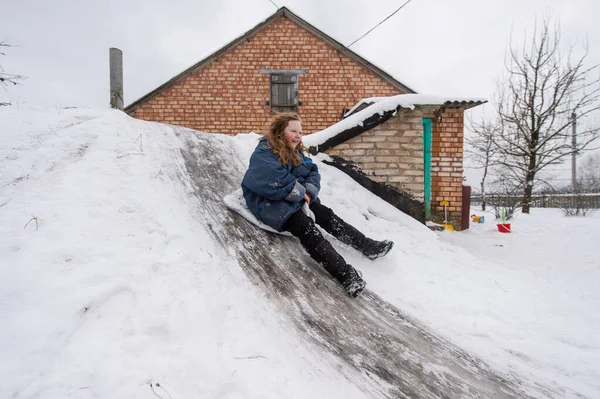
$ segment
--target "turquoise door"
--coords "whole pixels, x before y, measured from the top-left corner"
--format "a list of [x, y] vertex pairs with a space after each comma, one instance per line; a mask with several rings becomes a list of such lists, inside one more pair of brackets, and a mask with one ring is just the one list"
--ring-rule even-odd
[[429, 118], [423, 118], [423, 140], [424, 178], [424, 194], [425, 212], [427, 220], [430, 216], [431, 204], [431, 168], [432, 146], [432, 120]]

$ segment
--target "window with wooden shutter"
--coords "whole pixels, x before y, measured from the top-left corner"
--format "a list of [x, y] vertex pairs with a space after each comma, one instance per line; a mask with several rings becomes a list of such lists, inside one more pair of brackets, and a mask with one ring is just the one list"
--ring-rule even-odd
[[270, 83], [271, 81], [271, 111], [276, 112], [298, 112], [298, 74], [277, 74], [275, 73], [271, 75]]

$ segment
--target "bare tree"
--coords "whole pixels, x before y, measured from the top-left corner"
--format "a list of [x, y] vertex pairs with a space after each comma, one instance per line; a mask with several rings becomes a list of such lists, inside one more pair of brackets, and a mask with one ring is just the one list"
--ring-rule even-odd
[[578, 185], [583, 189], [589, 191], [596, 191], [600, 190], [600, 154], [597, 153], [589, 157], [582, 162], [580, 166], [578, 171], [579, 179]]
[[494, 209], [496, 219], [500, 219], [503, 213], [507, 221], [508, 220], [512, 219], [516, 211], [521, 208], [521, 198], [520, 194], [522, 190], [520, 185], [516, 184], [514, 180], [509, 178], [509, 174], [503, 172], [504, 166], [498, 165], [492, 184], [494, 188], [492, 193], [488, 197], [488, 202]]
[[[16, 85], [19, 81], [24, 79], [24, 77], [20, 75], [16, 75], [10, 74], [5, 73], [4, 70], [0, 64], [0, 86], [5, 87], [9, 85], [10, 84]], [[8, 48], [13, 46], [4, 42], [0, 42], [0, 48], [4, 47]], [[0, 55], [4, 56], [5, 54], [4, 52], [0, 52]]]
[[507, 79], [499, 85], [499, 93], [496, 99], [498, 116], [501, 123], [501, 128], [498, 134], [494, 136], [494, 142], [499, 150], [499, 163], [504, 166], [509, 178], [522, 187], [523, 193], [521, 203], [523, 213], [529, 213], [530, 204], [537, 173], [550, 165], [561, 164], [571, 153], [582, 151], [591, 142], [598, 137], [599, 126], [578, 128], [576, 146], [571, 145], [571, 116], [575, 114], [580, 122], [600, 110], [600, 77], [592, 74], [598, 73], [598, 65], [587, 67], [585, 63], [588, 54], [586, 45], [582, 56], [575, 56], [573, 46], [567, 48], [566, 54], [561, 54], [560, 43], [560, 30], [558, 24], [551, 26], [551, 18], [546, 17], [539, 26], [537, 22], [532, 36], [529, 41], [525, 39], [523, 47], [520, 51], [514, 49], [511, 44], [506, 63]]
[[466, 152], [468, 156], [473, 162], [475, 168], [483, 170], [483, 175], [480, 182], [480, 186], [482, 199], [482, 210], [486, 211], [486, 189], [485, 183], [491, 168], [497, 161], [496, 157], [498, 152], [498, 149], [494, 142], [494, 136], [498, 135], [501, 128], [499, 122], [492, 122], [484, 120], [480, 122], [474, 122], [469, 119], [469, 130], [473, 133], [470, 137], [466, 139]]

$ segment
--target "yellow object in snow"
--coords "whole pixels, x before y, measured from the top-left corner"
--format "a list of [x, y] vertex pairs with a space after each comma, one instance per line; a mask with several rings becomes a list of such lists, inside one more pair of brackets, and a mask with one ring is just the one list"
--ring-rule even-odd
[[455, 231], [453, 226], [449, 224], [442, 224], [443, 227], [447, 230], [453, 232]]
[[442, 225], [445, 229], [449, 231], [454, 232], [454, 227], [450, 224], [448, 223], [447, 216], [447, 207], [449, 204], [450, 203], [446, 200], [443, 200], [440, 204], [444, 206], [444, 210], [445, 216], [444, 222]]

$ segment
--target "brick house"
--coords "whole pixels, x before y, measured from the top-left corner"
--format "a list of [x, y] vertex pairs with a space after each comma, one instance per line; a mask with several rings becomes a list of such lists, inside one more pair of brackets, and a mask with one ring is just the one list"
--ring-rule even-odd
[[453, 99], [412, 94], [396, 96], [377, 100], [387, 103], [371, 108], [376, 101], [363, 100], [356, 108], [356, 114], [348, 113], [343, 121], [325, 130], [304, 138], [305, 143], [313, 154], [324, 152], [334, 159], [331, 164], [346, 172], [362, 185], [419, 221], [431, 220], [440, 223], [444, 220], [444, 207], [441, 201], [448, 201], [448, 221], [458, 230], [468, 227], [469, 208], [463, 213], [463, 187], [462, 183], [464, 110], [485, 103], [482, 99]]
[[[270, 17], [237, 39], [126, 107], [124, 111], [135, 118], [183, 126], [206, 132], [234, 135], [251, 131], [262, 131], [275, 113], [285, 111], [297, 112], [302, 116], [305, 141], [310, 141], [311, 133], [324, 131], [361, 114], [366, 115], [360, 126], [343, 132], [318, 149], [353, 165], [347, 172], [368, 188], [419, 220], [430, 219], [439, 222], [443, 220], [442, 200], [449, 201], [449, 220], [460, 230], [462, 213], [463, 111], [483, 101], [431, 101], [436, 104], [420, 104], [413, 109], [400, 107], [379, 117], [369, 111], [369, 102], [360, 99], [391, 97], [404, 94], [416, 94], [413, 90], [283, 7]], [[344, 168], [341, 161], [335, 166]]]
[[135, 118], [184, 126], [206, 132], [233, 134], [262, 130], [277, 111], [292, 111], [306, 116], [303, 128], [306, 133], [318, 131], [339, 121], [343, 112], [364, 98], [415, 92], [388, 74], [283, 7], [265, 21], [211, 55], [126, 107], [124, 111]]

